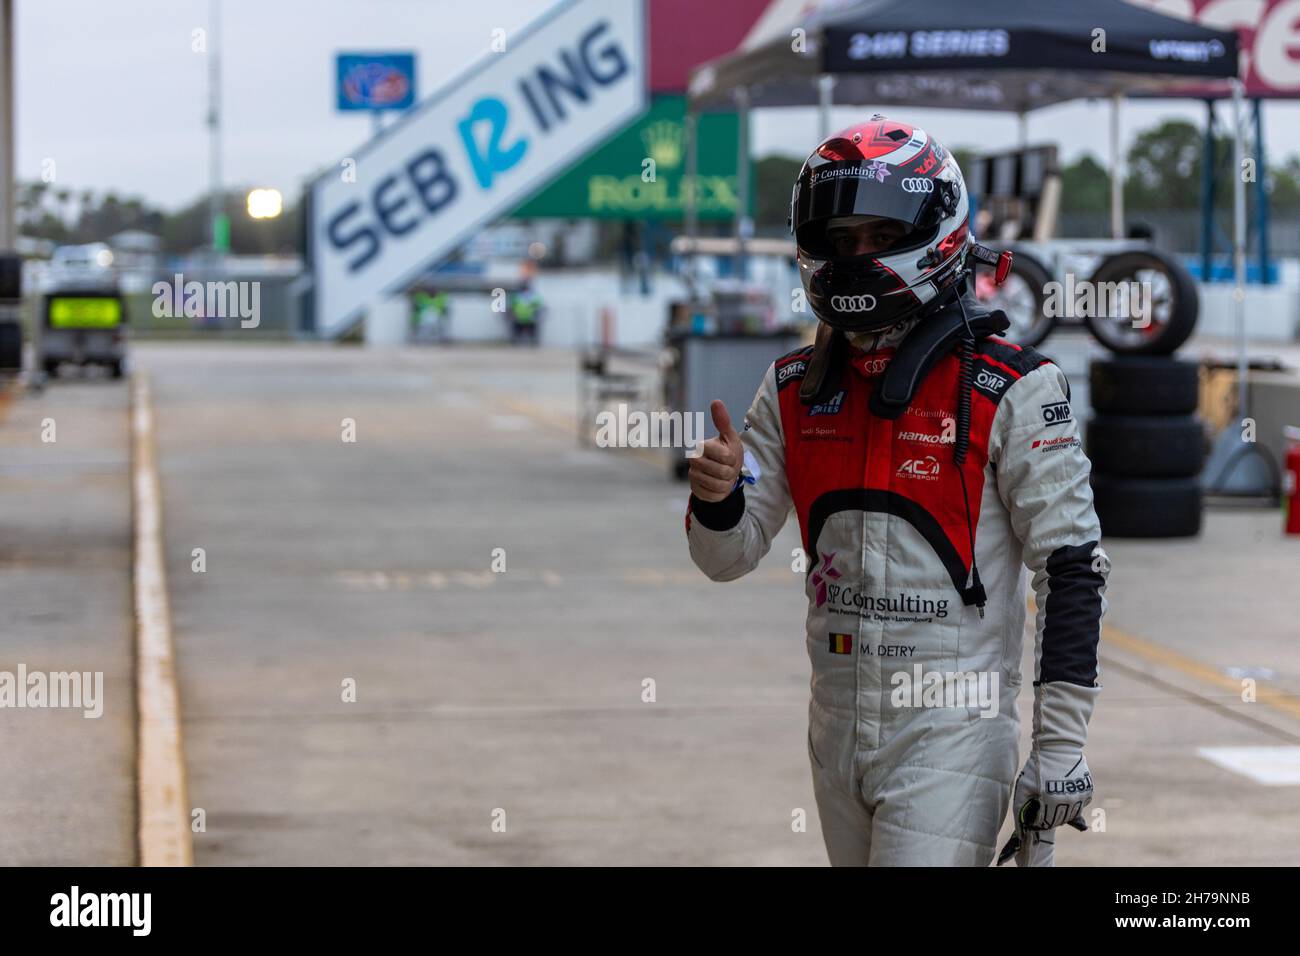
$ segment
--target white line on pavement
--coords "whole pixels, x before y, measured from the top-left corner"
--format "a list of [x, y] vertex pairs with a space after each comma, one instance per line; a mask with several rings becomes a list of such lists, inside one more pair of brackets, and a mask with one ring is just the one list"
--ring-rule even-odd
[[161, 499], [155, 457], [152, 412], [148, 378], [140, 371], [132, 379], [132, 469], [134, 544], [133, 572], [136, 632], [136, 688], [139, 724], [137, 737], [139, 854], [141, 866], [189, 866], [193, 863], [167, 587], [162, 550]]

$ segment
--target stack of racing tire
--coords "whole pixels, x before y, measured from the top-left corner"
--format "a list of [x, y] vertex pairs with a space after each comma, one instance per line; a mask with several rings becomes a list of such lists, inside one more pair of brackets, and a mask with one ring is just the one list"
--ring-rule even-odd
[[1095, 508], [1105, 537], [1161, 538], [1195, 536], [1200, 532], [1203, 501], [1198, 475], [1204, 463], [1204, 430], [1196, 415], [1199, 393], [1198, 364], [1165, 355], [1118, 355], [1106, 360], [1093, 360], [1090, 371], [1091, 404], [1095, 413], [1086, 428], [1086, 450], [1091, 460]]
[[[1146, 245], [1104, 255], [1087, 280], [1094, 288], [1107, 284], [1144, 283], [1151, 291], [1151, 313], [1142, 326], [1121, 315], [1086, 314], [1084, 322], [1096, 341], [1113, 353], [1109, 359], [1092, 361], [1090, 372], [1091, 402], [1095, 414], [1085, 430], [1086, 451], [1090, 459], [1096, 511], [1105, 536], [1152, 538], [1196, 536], [1200, 530], [1203, 501], [1198, 476], [1204, 462], [1205, 441], [1201, 423], [1195, 415], [1199, 402], [1199, 366], [1176, 358], [1172, 354], [1193, 334], [1199, 311], [1199, 295], [1191, 275], [1175, 257]], [[1009, 279], [1001, 288], [985, 276], [977, 277], [976, 294], [992, 306], [1003, 310], [1012, 322], [1008, 337], [1020, 345], [1035, 346], [1047, 339], [1059, 322], [1047, 307], [1047, 293], [1055, 274], [1032, 248], [1016, 246]]]

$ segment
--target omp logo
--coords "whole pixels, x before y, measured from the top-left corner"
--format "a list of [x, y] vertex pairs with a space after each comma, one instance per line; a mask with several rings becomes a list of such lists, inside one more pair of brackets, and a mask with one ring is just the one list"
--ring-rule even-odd
[[986, 369], [980, 371], [977, 376], [975, 382], [976, 387], [996, 393], [1000, 392], [1007, 386], [1007, 379]]
[[832, 296], [831, 301], [832, 308], [841, 312], [868, 312], [875, 309], [877, 301], [874, 296], [867, 294], [866, 295], [844, 296]]
[[899, 476], [909, 477], [924, 480], [937, 480], [940, 469], [940, 462], [934, 456], [926, 456], [922, 458], [908, 459], [901, 464], [897, 472]]
[[1072, 408], [1068, 401], [1063, 401], [1041, 406], [1044, 423], [1050, 426], [1067, 423], [1072, 420]]
[[945, 443], [945, 438], [941, 435], [911, 431], [901, 432], [897, 436], [899, 440], [936, 445]]
[[840, 390], [825, 403], [813, 406], [808, 412], [808, 416], [819, 415], [830, 415], [837, 414], [841, 411], [845, 394], [844, 390]]
[[907, 193], [932, 193], [934, 189], [934, 183], [932, 179], [921, 177], [902, 178], [901, 183], [903, 191]]
[[777, 372], [777, 380], [778, 384], [783, 383], [795, 375], [801, 375], [805, 373], [807, 363], [803, 360], [798, 360], [781, 367]]

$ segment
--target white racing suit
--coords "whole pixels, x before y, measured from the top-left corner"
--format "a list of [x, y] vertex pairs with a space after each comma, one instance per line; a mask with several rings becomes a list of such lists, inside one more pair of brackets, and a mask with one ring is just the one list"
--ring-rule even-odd
[[[940, 359], [923, 380], [906, 412], [893, 421], [871, 414], [867, 398], [894, 350], [851, 350], [836, 393], [822, 405], [803, 405], [798, 394], [812, 348], [793, 351], [770, 366], [745, 421], [746, 481], [721, 503], [692, 499], [685, 519], [691, 557], [713, 581], [732, 581], [755, 568], [794, 507], [806, 557], [806, 644], [812, 667], [808, 744], [817, 805], [829, 858], [835, 865], [988, 865], [1018, 770], [1020, 663], [1026, 610], [1024, 565], [1030, 569], [1037, 602], [1035, 696], [1052, 744], [1082, 749], [1096, 691], [1097, 652], [1107, 570], [1089, 483], [1089, 466], [1072, 419], [1065, 376], [1038, 353], [992, 338], [976, 344], [964, 497], [952, 451], [960, 362], [955, 354]], [[970, 533], [987, 598], [983, 613], [962, 601], [972, 564]]]

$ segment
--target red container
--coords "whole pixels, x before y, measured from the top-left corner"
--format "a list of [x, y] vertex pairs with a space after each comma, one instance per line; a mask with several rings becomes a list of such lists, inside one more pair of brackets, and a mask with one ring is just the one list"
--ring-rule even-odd
[[1285, 432], [1287, 443], [1283, 480], [1284, 529], [1286, 534], [1300, 535], [1300, 428], [1286, 427]]

